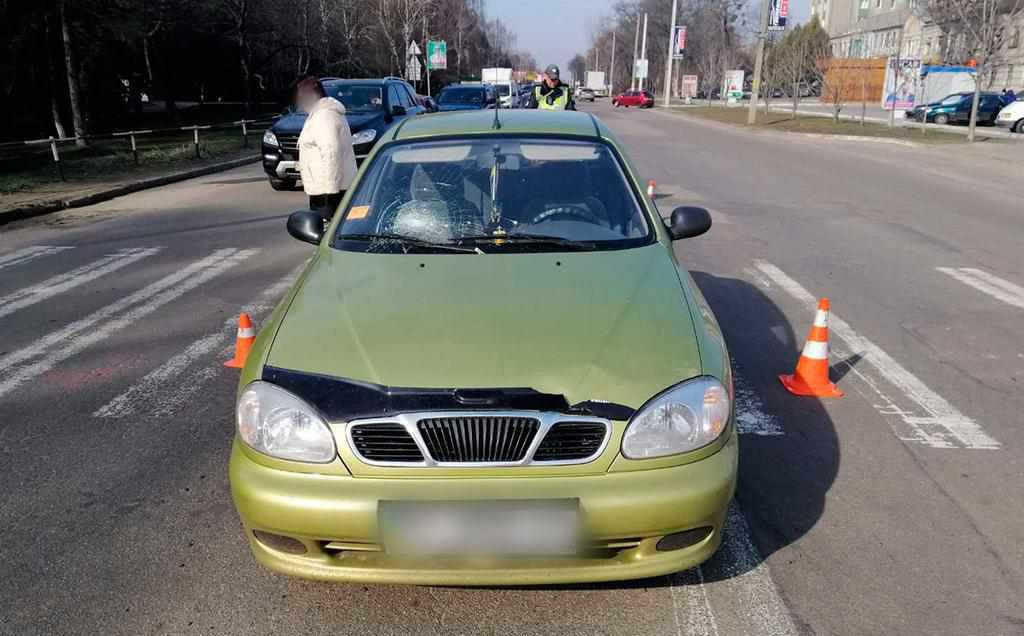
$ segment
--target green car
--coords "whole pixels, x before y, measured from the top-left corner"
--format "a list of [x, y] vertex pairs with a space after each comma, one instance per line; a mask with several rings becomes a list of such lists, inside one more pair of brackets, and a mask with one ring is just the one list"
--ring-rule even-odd
[[697, 566], [718, 549], [736, 481], [738, 455], [730, 364], [724, 340], [710, 308], [673, 252], [673, 241], [705, 233], [712, 221], [704, 208], [677, 208], [665, 224], [618, 142], [603, 123], [587, 113], [514, 111], [460, 113], [416, 118], [390, 130], [372, 152], [327, 229], [316, 212], [298, 211], [287, 220], [290, 234], [317, 246], [304, 272], [261, 330], [241, 376], [230, 475], [232, 495], [256, 559], [275, 571], [318, 580], [451, 585], [556, 584], [654, 577]]

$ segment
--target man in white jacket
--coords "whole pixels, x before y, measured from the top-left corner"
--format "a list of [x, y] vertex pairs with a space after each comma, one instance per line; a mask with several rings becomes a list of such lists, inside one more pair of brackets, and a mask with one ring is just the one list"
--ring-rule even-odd
[[299, 168], [305, 193], [309, 196], [310, 209], [320, 212], [326, 222], [331, 219], [345, 192], [354, 180], [357, 170], [351, 132], [345, 114], [345, 107], [341, 102], [327, 95], [320, 81], [315, 78], [305, 78], [296, 87], [296, 106], [308, 114], [298, 140], [299, 152]]

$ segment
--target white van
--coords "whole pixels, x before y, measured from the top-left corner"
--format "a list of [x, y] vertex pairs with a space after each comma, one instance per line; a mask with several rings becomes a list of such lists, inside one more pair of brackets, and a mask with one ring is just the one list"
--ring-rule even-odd
[[1024, 135], [1024, 102], [1018, 99], [1002, 108], [997, 115], [995, 122], [997, 126], [1009, 128], [1014, 132]]

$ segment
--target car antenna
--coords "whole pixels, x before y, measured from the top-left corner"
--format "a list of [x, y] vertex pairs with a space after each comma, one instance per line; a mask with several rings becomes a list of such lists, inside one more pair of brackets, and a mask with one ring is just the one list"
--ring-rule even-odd
[[498, 104], [496, 104], [494, 110], [494, 120], [492, 125], [492, 129], [496, 130], [500, 130], [502, 126], [498, 114], [500, 108]]

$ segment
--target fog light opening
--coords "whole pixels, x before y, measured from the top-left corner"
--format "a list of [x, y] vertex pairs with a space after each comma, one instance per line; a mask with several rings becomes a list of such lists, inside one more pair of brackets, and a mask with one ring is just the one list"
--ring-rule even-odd
[[713, 531], [713, 527], [702, 527], [667, 535], [661, 538], [656, 545], [657, 551], [673, 551], [693, 546], [705, 540]]
[[254, 535], [258, 541], [268, 547], [275, 550], [291, 554], [306, 554], [306, 548], [304, 544], [297, 539], [260, 530], [253, 530]]

